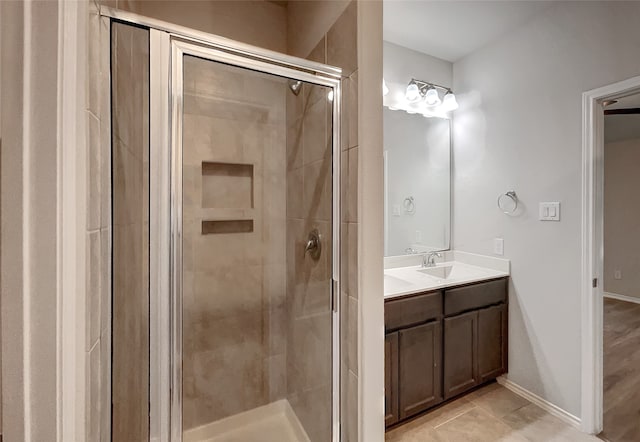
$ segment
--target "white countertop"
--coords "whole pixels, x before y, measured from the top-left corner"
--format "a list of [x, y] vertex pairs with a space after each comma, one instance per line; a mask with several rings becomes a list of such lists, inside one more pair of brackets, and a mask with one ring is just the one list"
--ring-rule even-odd
[[456, 251], [443, 252], [444, 257], [436, 261], [436, 266], [424, 268], [421, 266], [422, 256], [393, 257], [385, 259], [384, 282], [384, 295], [385, 299], [465, 284], [509, 276], [510, 272], [510, 264], [508, 260]]

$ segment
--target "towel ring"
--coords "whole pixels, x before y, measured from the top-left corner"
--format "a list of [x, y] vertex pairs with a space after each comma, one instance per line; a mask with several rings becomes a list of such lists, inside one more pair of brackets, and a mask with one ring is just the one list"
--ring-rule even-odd
[[[499, 209], [505, 214], [510, 215], [514, 214], [518, 207], [518, 198], [515, 191], [512, 190], [498, 196], [497, 203]], [[512, 208], [508, 208], [509, 202], [514, 206]]]
[[414, 214], [415, 212], [415, 202], [413, 197], [409, 196], [404, 199], [403, 204], [404, 209], [406, 213], [410, 214]]

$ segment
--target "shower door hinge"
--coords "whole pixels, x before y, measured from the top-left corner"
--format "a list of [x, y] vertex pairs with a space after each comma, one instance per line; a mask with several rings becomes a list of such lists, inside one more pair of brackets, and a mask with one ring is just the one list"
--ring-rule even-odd
[[597, 288], [598, 286], [598, 278], [594, 278], [592, 282], [592, 286], [593, 288]]
[[337, 280], [336, 280], [332, 278], [331, 281], [331, 285], [330, 289], [331, 293], [331, 308], [333, 312], [337, 312], [338, 310], [338, 305], [339, 301], [338, 294], [339, 293]]

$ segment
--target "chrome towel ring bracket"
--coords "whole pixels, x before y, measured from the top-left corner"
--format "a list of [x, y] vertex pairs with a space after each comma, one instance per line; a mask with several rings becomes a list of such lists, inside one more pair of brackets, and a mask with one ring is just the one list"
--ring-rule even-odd
[[404, 209], [405, 213], [410, 214], [414, 214], [416, 210], [415, 201], [413, 196], [409, 196], [404, 199], [403, 204]]
[[513, 215], [516, 211], [519, 205], [519, 201], [517, 195], [515, 191], [512, 190], [498, 196], [497, 203], [499, 209], [505, 214], [509, 215]]

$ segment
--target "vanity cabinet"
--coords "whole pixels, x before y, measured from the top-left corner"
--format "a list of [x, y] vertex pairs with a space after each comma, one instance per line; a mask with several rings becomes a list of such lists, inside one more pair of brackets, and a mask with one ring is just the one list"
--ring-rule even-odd
[[398, 382], [398, 332], [385, 334], [385, 412], [385, 426], [393, 425], [399, 421]]
[[442, 326], [440, 321], [435, 321], [399, 331], [398, 348], [399, 367], [398, 371], [399, 377], [398, 384], [399, 416], [401, 420], [417, 414], [442, 402], [441, 365], [442, 353], [441, 349], [442, 337], [441, 332]]
[[390, 299], [385, 302], [385, 425], [390, 426], [395, 424], [466, 392], [505, 373], [507, 369], [507, 277], [457, 287], [447, 288], [441, 291], [412, 295], [398, 299]]
[[388, 300], [385, 305], [385, 425], [389, 426], [436, 405], [442, 401], [442, 325], [443, 299], [441, 290], [398, 299]]

